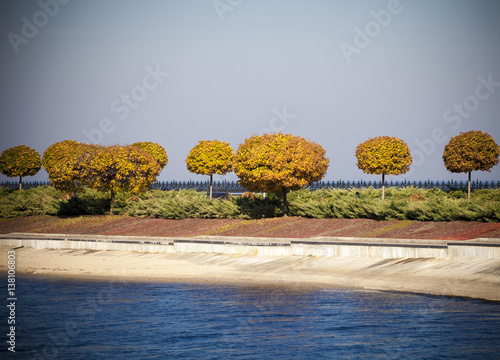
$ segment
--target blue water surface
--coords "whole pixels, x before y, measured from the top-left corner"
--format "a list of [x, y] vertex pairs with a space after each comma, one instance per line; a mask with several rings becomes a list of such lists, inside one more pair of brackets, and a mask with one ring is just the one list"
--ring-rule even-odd
[[[356, 290], [318, 289], [300, 287], [174, 283], [130, 283], [118, 281], [92, 281], [23, 276], [16, 279], [16, 353], [9, 352], [5, 335], [1, 358], [32, 359], [329, 359], [500, 359], [500, 303], [458, 298], [430, 296], [403, 293]], [[3, 306], [2, 318], [7, 320], [8, 314]], [[6, 285], [3, 281], [1, 292], [7, 294]], [[2, 329], [7, 331], [7, 321], [3, 320]]]

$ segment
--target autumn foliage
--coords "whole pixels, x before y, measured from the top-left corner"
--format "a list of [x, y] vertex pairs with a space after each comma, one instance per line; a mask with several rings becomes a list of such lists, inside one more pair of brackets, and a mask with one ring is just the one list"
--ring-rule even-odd
[[22, 178], [26, 176], [32, 176], [38, 173], [41, 168], [41, 159], [40, 155], [36, 150], [24, 145], [21, 145], [4, 150], [0, 156], [0, 172], [9, 177], [19, 177], [19, 188], [22, 189]]
[[234, 157], [234, 152], [229, 143], [216, 140], [205, 140], [199, 142], [190, 152], [185, 160], [187, 168], [190, 172], [205, 175], [210, 175], [210, 199], [212, 196], [212, 189], [213, 175], [216, 174], [223, 175], [231, 171]]
[[80, 178], [80, 174], [75, 167], [77, 161], [83, 154], [91, 149], [92, 145], [82, 143], [72, 140], [66, 140], [50, 145], [43, 154], [42, 164], [49, 176], [49, 179], [53, 187], [68, 193], [72, 193], [84, 191], [85, 185]]
[[480, 170], [489, 172], [492, 167], [499, 163], [499, 147], [490, 135], [481, 131], [470, 131], [461, 134], [450, 139], [443, 152], [443, 161], [448, 171], [455, 173], [469, 173], [469, 185], [468, 196], [470, 199], [470, 175], [472, 171]]
[[147, 152], [136, 146], [106, 146], [92, 145], [89, 149], [78, 158], [75, 167], [81, 181], [90, 188], [101, 191], [111, 191], [111, 200], [113, 203], [114, 195], [118, 192], [129, 192], [137, 194], [147, 191], [151, 183], [155, 181], [161, 170], [161, 168], [157, 161]]
[[151, 142], [138, 142], [131, 145], [134, 146], [141, 148], [154, 158], [162, 169], [167, 165], [168, 161], [168, 157], [166, 151], [161, 145]]
[[455, 173], [462, 173], [479, 170], [488, 171], [494, 166], [499, 163], [499, 147], [490, 135], [481, 131], [470, 131], [461, 134], [450, 139], [444, 150], [443, 157], [444, 164], [449, 171]]
[[[201, 193], [198, 205], [182, 200], [175, 194], [170, 194], [172, 215], [165, 215], [167, 210], [162, 201], [146, 202], [136, 209], [138, 214], [153, 214], [152, 207], [158, 206], [158, 216], [181, 218], [186, 206], [195, 211], [188, 217], [251, 216], [269, 216], [285, 214], [316, 217], [367, 217], [379, 219], [392, 217], [422, 220], [481, 219], [488, 221], [499, 218], [497, 203], [479, 208], [452, 205], [453, 198], [444, 210], [420, 194], [412, 194], [403, 201], [396, 201], [391, 190], [387, 191], [389, 204], [364, 207], [358, 193], [348, 202], [342, 203], [338, 198], [326, 204], [325, 195], [310, 201], [298, 201], [299, 190], [289, 194], [290, 203], [288, 207], [287, 194], [293, 190], [298, 190], [324, 178], [329, 165], [329, 160], [322, 146], [298, 136], [280, 133], [251, 136], [240, 145], [235, 155], [228, 142], [201, 140], [190, 152], [185, 160], [189, 172], [210, 176], [210, 184], [214, 174], [223, 175], [233, 170], [239, 178], [239, 183], [249, 191], [273, 193], [272, 197], [258, 194], [230, 200], [223, 216], [217, 213], [223, 201], [210, 201]], [[68, 195], [74, 193], [75, 197], [67, 201], [77, 203], [81, 197], [99, 193], [101, 208], [109, 207], [109, 196], [101, 192], [111, 193], [111, 206], [117, 193], [121, 193], [113, 209], [117, 209], [130, 199], [140, 200], [142, 195], [130, 197], [127, 193], [140, 194], [146, 192], [169, 161], [164, 147], [152, 142], [138, 142], [132, 145], [101, 146], [66, 140], [51, 145], [44, 153], [42, 161], [37, 151], [24, 145], [5, 150], [0, 156], [0, 172], [8, 176], [20, 176], [20, 185], [23, 176], [35, 175], [43, 164], [48, 173], [52, 186]], [[469, 199], [471, 172], [477, 170], [488, 171], [499, 162], [500, 150], [493, 137], [481, 131], [469, 131], [452, 138], [444, 149], [443, 158], [446, 168], [453, 173], [469, 172]], [[369, 139], [356, 147], [355, 153], [358, 168], [369, 174], [382, 175], [382, 200], [385, 196], [385, 175], [398, 175], [406, 173], [412, 164], [412, 158], [407, 144], [396, 137], [382, 136]], [[13, 197], [9, 206], [13, 209], [18, 205]], [[261, 205], [273, 207], [257, 211]], [[75, 193], [93, 190], [77, 197]], [[478, 213], [473, 216], [469, 216], [473, 209]], [[445, 216], [440, 213], [449, 211], [450, 215]]]
[[383, 136], [372, 138], [358, 145], [355, 152], [357, 159], [357, 164], [358, 168], [369, 174], [374, 174], [383, 175], [381, 174], [398, 175], [403, 174], [409, 171], [412, 160], [409, 149], [406, 143], [396, 137]]
[[[167, 159], [165, 150], [159, 145], [152, 143], [138, 143], [141, 145], [113, 146], [106, 146], [86, 144], [71, 140], [66, 140], [50, 146], [44, 153], [43, 164], [48, 173], [52, 184], [55, 188], [69, 193], [83, 191], [88, 188], [102, 191], [111, 192], [111, 203], [113, 203], [114, 197], [117, 192], [125, 192], [138, 193], [145, 192], [156, 179], [162, 168], [161, 164], [166, 165]], [[148, 150], [143, 150], [143, 146]]]
[[234, 156], [234, 152], [229, 143], [215, 140], [209, 141], [210, 140], [205, 140], [199, 142], [190, 152], [185, 160], [187, 168], [190, 172], [198, 174], [209, 175], [218, 174], [223, 175], [231, 171]]
[[289, 134], [265, 134], [261, 136], [256, 135], [247, 139], [239, 147], [236, 154], [235, 167], [235, 172], [239, 179], [239, 183], [248, 190], [258, 192], [262, 191], [283, 194], [285, 214], [288, 212], [286, 196], [288, 191], [301, 189], [313, 182], [321, 180], [328, 169], [329, 159], [325, 156], [326, 152], [320, 145], [300, 137]]
[[405, 142], [395, 137], [383, 136], [372, 138], [358, 145], [355, 152], [357, 159], [357, 164], [358, 168], [369, 174], [373, 174], [382, 175], [382, 200], [385, 196], [385, 175], [398, 175], [403, 174], [409, 171], [412, 159], [408, 146]]

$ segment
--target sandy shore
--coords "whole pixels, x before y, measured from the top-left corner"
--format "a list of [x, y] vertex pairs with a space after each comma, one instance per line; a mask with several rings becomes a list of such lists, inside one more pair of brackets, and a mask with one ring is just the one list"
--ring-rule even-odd
[[[324, 257], [229, 255], [201, 253], [168, 254], [115, 251], [59, 250], [20, 248], [16, 250], [16, 273], [21, 274], [50, 275], [73, 277], [98, 278], [103, 280], [119, 278], [123, 281], [174, 281], [269, 284], [283, 284], [332, 288], [358, 288], [378, 290], [405, 291], [438, 295], [460, 296], [500, 301], [500, 259], [384, 259], [341, 257]], [[0, 272], [7, 272], [7, 247], [0, 247]]]

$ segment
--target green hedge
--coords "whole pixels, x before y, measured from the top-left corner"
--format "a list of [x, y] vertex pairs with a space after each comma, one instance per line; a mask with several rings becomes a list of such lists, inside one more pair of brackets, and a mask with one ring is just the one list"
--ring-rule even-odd
[[[477, 190], [472, 192], [471, 201], [467, 200], [467, 193], [460, 191], [447, 192], [437, 189], [426, 190], [410, 187], [399, 189], [391, 188], [386, 191], [386, 199], [381, 201], [381, 191], [371, 188], [359, 190], [323, 190], [313, 191], [301, 190], [290, 194], [290, 215], [295, 216], [301, 216], [313, 218], [366, 218], [380, 220], [397, 219], [402, 220], [437, 221], [454, 221], [458, 220], [473, 221], [500, 221], [500, 190]], [[358, 191], [359, 198], [355, 197]]]
[[[453, 221], [457, 220], [474, 221], [500, 221], [500, 189], [495, 190], [485, 189], [473, 191], [469, 201], [465, 191], [455, 190], [447, 192], [437, 189], [427, 190], [409, 187], [400, 189], [392, 188], [386, 189], [386, 199], [381, 201], [381, 190], [372, 188], [343, 190], [339, 189], [303, 190], [291, 192], [288, 196], [291, 216], [299, 216], [311, 218], [362, 218], [385, 220]], [[118, 193], [112, 213], [138, 217], [151, 217], [173, 219], [198, 218], [235, 218], [248, 219], [278, 217], [283, 215], [281, 197], [271, 194], [264, 198], [262, 194], [253, 194], [249, 196], [210, 200], [205, 194], [190, 190], [169, 191], [153, 190], [138, 196], [125, 193]], [[68, 216], [105, 214], [109, 210], [110, 195], [91, 190], [67, 200], [65, 194], [50, 187], [39, 187], [27, 190], [10, 190], [0, 187], [0, 218], [11, 218], [36, 215], [57, 215]]]
[[49, 186], [43, 186], [27, 190], [12, 190], [4, 188], [0, 188], [0, 218], [11, 218], [32, 216], [39, 215], [57, 215], [60, 208], [60, 202], [59, 197], [61, 196], [60, 192]]
[[139, 217], [150, 217], [172, 219], [199, 218], [236, 218], [240, 217], [240, 212], [234, 201], [228, 200], [209, 199], [204, 193], [199, 193], [194, 190], [165, 191], [159, 190], [154, 190], [136, 197], [129, 194], [121, 194], [117, 197], [116, 202], [113, 207], [113, 213]]

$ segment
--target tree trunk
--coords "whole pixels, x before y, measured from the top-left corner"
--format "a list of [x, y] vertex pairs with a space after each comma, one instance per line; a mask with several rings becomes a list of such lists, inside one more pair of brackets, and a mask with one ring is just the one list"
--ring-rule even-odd
[[470, 196], [471, 182], [471, 171], [469, 171], [468, 176], [468, 200], [470, 200]]
[[212, 199], [213, 179], [213, 174], [210, 174], [210, 184], [209, 195], [210, 199]]
[[382, 176], [382, 200], [386, 199], [385, 198], [385, 173], [383, 173]]
[[284, 215], [287, 216], [289, 215], [289, 211], [287, 197], [287, 190], [283, 190], [283, 203]]
[[19, 190], [22, 190], [22, 176], [20, 176], [19, 181]]

